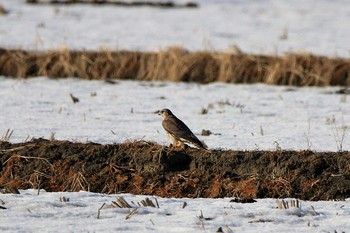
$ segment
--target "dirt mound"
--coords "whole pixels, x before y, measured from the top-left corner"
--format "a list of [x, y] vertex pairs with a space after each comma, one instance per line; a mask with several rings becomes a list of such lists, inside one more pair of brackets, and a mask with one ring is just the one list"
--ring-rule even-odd
[[281, 85], [312, 86], [322, 86], [333, 85], [350, 86], [350, 59], [332, 58], [307, 54], [287, 54], [281, 57], [275, 56], [254, 55], [237, 52], [231, 54], [227, 53], [205, 52], [189, 52], [181, 48], [176, 47], [166, 51], [156, 52], [116, 51], [71, 51], [67, 49], [46, 52], [0, 49], [0, 75], [11, 77], [26, 77], [47, 76], [52, 78], [77, 77], [84, 79], [100, 79], [104, 80], [115, 79], [124, 79], [150, 81], [164, 81], [209, 83], [214, 82], [239, 83], [263, 83]]
[[0, 141], [0, 187], [9, 190], [13, 186], [21, 189], [34, 188], [42, 188], [48, 191], [71, 191], [88, 190], [93, 192], [112, 193], [126, 192], [136, 194], [147, 194], [165, 197], [221, 197], [254, 198], [283, 198], [290, 197], [308, 200], [321, 200], [342, 199], [350, 197], [350, 168], [349, 164], [350, 152], [328, 153], [319, 153], [308, 151], [249, 151], [215, 150], [210, 151], [188, 148], [181, 151], [172, 150], [152, 142], [139, 141], [116, 144], [102, 145], [94, 143], [75, 143], [67, 141], [51, 141], [43, 139], [35, 139], [29, 142], [16, 144]]

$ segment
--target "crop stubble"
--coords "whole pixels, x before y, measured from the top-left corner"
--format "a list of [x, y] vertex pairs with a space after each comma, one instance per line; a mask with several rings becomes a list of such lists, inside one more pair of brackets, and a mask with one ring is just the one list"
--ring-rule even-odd
[[220, 82], [231, 83], [262, 83], [278, 85], [311, 86], [326, 86], [333, 85], [350, 86], [350, 59], [319, 56], [306, 53], [294, 54], [286, 54], [282, 56], [258, 55], [239, 53], [209, 52], [190, 52], [178, 47], [174, 47], [164, 51], [156, 52], [124, 51], [112, 51], [108, 50], [94, 51], [73, 51], [66, 49], [51, 51], [28, 51], [22, 50], [0, 49], [0, 75], [18, 78], [26, 78], [40, 76], [47, 76], [51, 78], [77, 77], [83, 79], [94, 79], [105, 80], [120, 79], [151, 81], [197, 82], [200, 83]]

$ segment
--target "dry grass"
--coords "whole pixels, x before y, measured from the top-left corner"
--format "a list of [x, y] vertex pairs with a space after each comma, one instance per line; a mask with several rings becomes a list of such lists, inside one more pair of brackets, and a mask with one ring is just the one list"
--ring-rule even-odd
[[0, 139], [0, 141], [9, 141], [13, 133], [13, 130], [7, 129], [4, 133]]
[[77, 192], [82, 190], [85, 191], [90, 191], [89, 184], [85, 177], [84, 176], [81, 172], [76, 172], [78, 173], [70, 172], [73, 174], [69, 174], [68, 179], [68, 184], [66, 190], [70, 191], [71, 192]]
[[257, 188], [257, 181], [255, 177], [253, 178], [251, 178], [239, 181], [234, 185], [234, 196], [239, 197], [252, 198], [256, 198]]
[[285, 178], [281, 177], [277, 177], [279, 178], [271, 179], [265, 179], [261, 184], [261, 185], [271, 196], [276, 198], [285, 197], [289, 197], [291, 196], [292, 188], [290, 181]]
[[104, 202], [98, 210], [97, 217], [97, 219], [100, 219], [100, 213], [101, 209], [105, 206], [105, 204]]
[[147, 197], [139, 202], [135, 203], [132, 200], [131, 203], [135, 206], [133, 206], [126, 201], [123, 197], [119, 197], [115, 200], [117, 201], [112, 201], [112, 206], [116, 208], [134, 208], [143, 206], [144, 207], [148, 207], [159, 208], [159, 205], [157, 200], [155, 197], [155, 203], [150, 199]]
[[299, 208], [299, 209], [301, 208], [301, 204], [299, 200], [298, 199], [294, 200], [290, 200], [290, 202], [286, 201], [285, 200], [279, 201], [277, 198], [275, 202], [276, 204], [278, 209], [284, 209], [295, 208]]
[[105, 0], [98, 0], [100, 1], [92, 0], [26, 0], [27, 3], [34, 4], [52, 4], [56, 5], [58, 4], [65, 5], [80, 4], [101, 5], [109, 5], [127, 7], [140, 7], [145, 6], [150, 7], [171, 8], [194, 8], [198, 7], [198, 4], [194, 2], [190, 2], [182, 4], [170, 1], [162, 2], [164, 1], [127, 1]]
[[24, 78], [38, 76], [47, 76], [52, 78], [77, 77], [84, 79], [97, 79], [109, 81], [113, 79], [122, 79], [153, 81], [195, 82], [202, 83], [208, 83], [216, 81], [230, 83], [264, 83], [278, 85], [317, 86], [337, 85], [350, 86], [350, 59], [332, 58], [304, 53], [296, 54], [287, 54], [283, 56], [266, 56], [260, 55], [220, 53], [212, 52], [190, 52], [178, 47], [173, 47], [165, 51], [155, 52], [117, 51], [102, 50], [98, 51], [72, 51], [65, 49], [44, 52], [0, 49], [0, 75]]
[[115, 200], [117, 201], [112, 201], [112, 206], [120, 208], [132, 208], [132, 207], [123, 197], [119, 197]]

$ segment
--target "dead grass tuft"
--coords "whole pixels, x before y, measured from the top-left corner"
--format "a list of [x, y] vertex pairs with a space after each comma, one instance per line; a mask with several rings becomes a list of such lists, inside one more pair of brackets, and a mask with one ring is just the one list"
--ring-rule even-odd
[[299, 200], [298, 199], [294, 200], [290, 200], [289, 202], [282, 199], [282, 201], [280, 201], [277, 199], [276, 198], [275, 204], [276, 204], [278, 209], [284, 209], [295, 208], [299, 208], [299, 209], [301, 208], [301, 204]]
[[81, 172], [71, 172], [68, 176], [68, 177], [65, 190], [67, 190], [71, 192], [86, 191], [90, 191], [90, 186], [87, 180]]
[[50, 4], [55, 5], [61, 4], [62, 5], [87, 4], [92, 5], [110, 5], [114, 6], [131, 7], [141, 7], [145, 6], [149, 7], [168, 8], [197, 8], [198, 4], [194, 2], [180, 3], [178, 3], [170, 1], [162, 2], [164, 1], [138, 1], [140, 0], [134, 1], [127, 1], [105, 0], [98, 0], [100, 1], [92, 0], [39, 0], [26, 0], [27, 3], [37, 5], [39, 4], [42, 5]]
[[150, 199], [147, 197], [143, 200], [142, 200], [136, 204], [132, 201], [130, 202], [134, 205], [129, 204], [123, 197], [119, 197], [115, 200], [117, 201], [112, 201], [112, 207], [117, 208], [132, 208], [144, 206], [142, 207], [148, 207], [159, 208], [159, 205], [157, 200], [155, 197], [155, 203]]
[[245, 179], [237, 182], [237, 183], [234, 184], [234, 196], [240, 198], [256, 198], [257, 188], [258, 190], [256, 178], [248, 178], [250, 179]]
[[0, 189], [0, 193], [7, 193], [20, 194], [20, 193], [16, 185], [9, 183], [10, 184], [6, 184], [3, 189]]
[[0, 141], [5, 141], [5, 142], [9, 141], [13, 133], [13, 130], [7, 129], [3, 135], [0, 139]]
[[115, 200], [117, 201], [112, 201], [112, 206], [120, 208], [132, 208], [132, 207], [123, 197], [119, 197]]
[[271, 197], [279, 198], [284, 197], [289, 197], [291, 196], [292, 188], [290, 181], [289, 182], [286, 178], [280, 177], [273, 179], [267, 179], [262, 182], [262, 185], [267, 192], [272, 196]]

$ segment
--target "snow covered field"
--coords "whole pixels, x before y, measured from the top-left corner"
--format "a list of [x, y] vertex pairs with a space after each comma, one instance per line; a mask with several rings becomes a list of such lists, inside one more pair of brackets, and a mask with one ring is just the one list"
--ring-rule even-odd
[[[347, 232], [350, 228], [350, 200], [333, 202], [317, 202], [301, 201], [301, 208], [278, 209], [274, 199], [260, 199], [253, 203], [246, 204], [230, 202], [231, 198], [219, 199], [188, 199], [148, 197], [154, 204], [156, 198], [160, 208], [137, 206], [146, 196], [135, 196], [130, 194], [110, 195], [82, 192], [69, 193], [65, 192], [47, 193], [41, 189], [39, 197], [36, 190], [20, 190], [22, 194], [4, 194], [0, 196], [0, 205], [8, 209], [0, 209], [0, 230], [10, 232], [215, 232], [221, 227], [224, 232], [340, 232]], [[114, 208], [110, 205], [118, 197], [122, 197], [134, 208]], [[138, 212], [128, 215], [136, 206]], [[62, 202], [63, 198], [69, 198], [68, 202]], [[105, 203], [99, 214], [98, 218], [98, 210]], [[183, 209], [185, 201], [187, 205]]]
[[[253, 85], [236, 85], [216, 83], [205, 85], [178, 83], [117, 81], [117, 85], [99, 81], [86, 81], [74, 79], [50, 80], [44, 77], [27, 80], [17, 80], [0, 77], [0, 137], [9, 129], [13, 130], [10, 142], [22, 142], [33, 137], [54, 137], [61, 140], [88, 141], [103, 143], [116, 143], [131, 139], [142, 139], [154, 141], [165, 145], [169, 143], [161, 126], [161, 118], [152, 112], [165, 107], [169, 108], [212, 148], [223, 148], [241, 150], [310, 149], [320, 151], [350, 150], [350, 130], [344, 131], [350, 127], [350, 96], [335, 94], [339, 87], [325, 88], [294, 88], [281, 86]], [[191, 50], [225, 50], [235, 44], [245, 52], [262, 53], [278, 53], [305, 50], [324, 55], [349, 57], [349, 39], [350, 6], [347, 1], [310, 0], [306, 1], [282, 1], [278, 0], [260, 1], [200, 1], [199, 9], [185, 9], [131, 8], [76, 6], [29, 6], [22, 0], [0, 0], [0, 4], [10, 11], [8, 15], [0, 16], [0, 47], [47, 50], [63, 46], [73, 49], [96, 49], [107, 47], [111, 49], [154, 50], [179, 45]], [[126, 221], [130, 209], [111, 208], [111, 202], [121, 195], [129, 202], [140, 202], [145, 196], [99, 194], [86, 192], [68, 193], [48, 193], [42, 190], [37, 197], [37, 190], [20, 190], [21, 194], [0, 194], [0, 213], [0, 231], [6, 232], [215, 232], [220, 227], [227, 232], [347, 232], [350, 228], [350, 200], [334, 202], [301, 202], [301, 208], [277, 209], [274, 199], [261, 199], [249, 204], [231, 203], [229, 199], [171, 199], [157, 198], [160, 208], [141, 207]], [[202, 129], [210, 130], [213, 134], [206, 137], [200, 135]], [[76, 96], [80, 101], [74, 104], [69, 94]], [[101, 209], [99, 220], [96, 214], [103, 203], [107, 204]], [[69, 198], [69, 202], [60, 202], [61, 197]], [[188, 205], [182, 208], [184, 201]], [[343, 131], [345, 136], [342, 142]]]
[[10, 11], [8, 15], [0, 16], [0, 47], [47, 50], [64, 46], [73, 49], [98, 49], [102, 47], [107, 47], [111, 49], [146, 50], [153, 51], [159, 49], [163, 50], [170, 46], [178, 45], [190, 50], [229, 50], [230, 46], [236, 45], [246, 52], [272, 54], [304, 50], [324, 55], [349, 57], [350, 46], [349, 41], [350, 4], [343, 0], [321, 0], [293, 1], [269, 0], [265, 1], [247, 0], [223, 0], [219, 1], [213, 0], [198, 1], [200, 7], [192, 9], [163, 9], [146, 7], [142, 8], [133, 8], [102, 6], [97, 7], [85, 6], [39, 6], [25, 4], [25, 0], [0, 0], [0, 4]]
[[[58, 140], [89, 141], [104, 143], [119, 143], [130, 139], [155, 141], [168, 146], [169, 142], [161, 125], [161, 117], [153, 112], [163, 108], [168, 108], [188, 125], [199, 138], [205, 141], [210, 148], [221, 148], [241, 150], [275, 150], [276, 148], [301, 150], [308, 149], [320, 151], [338, 151], [341, 145], [343, 150], [350, 150], [350, 101], [348, 96], [334, 93], [340, 88], [293, 88], [282, 86], [254, 85], [236, 85], [216, 83], [205, 85], [182, 83], [119, 81], [115, 84], [110, 84], [103, 81], [91, 81], [72, 79], [51, 80], [46, 78], [38, 78], [27, 80], [9, 79], [2, 77], [0, 81], [0, 107], [2, 111], [0, 117], [0, 131], [3, 135], [7, 129], [13, 130], [10, 142], [22, 142], [33, 137], [49, 138], [53, 134]], [[200, 136], [202, 129], [209, 130], [213, 133], [209, 136]], [[73, 103], [70, 94], [80, 99], [79, 103]], [[340, 140], [345, 131], [344, 141]]]
[[[119, 81], [114, 85], [101, 81], [88, 81], [75, 79], [53, 80], [42, 78], [26, 80], [11, 79], [0, 77], [0, 132], [5, 132], [8, 128], [14, 130], [10, 142], [20, 142], [32, 137], [50, 137], [53, 132], [56, 139], [108, 143], [122, 142], [129, 139], [142, 139], [155, 141], [162, 144], [169, 144], [161, 125], [161, 117], [152, 112], [165, 107], [172, 109], [175, 114], [186, 122], [197, 135], [203, 129], [207, 129], [215, 133], [206, 137], [198, 135], [212, 148], [245, 149], [249, 150], [260, 149], [305, 149], [337, 151], [340, 145], [336, 135], [341, 133], [344, 126], [350, 127], [350, 101], [346, 95], [334, 94], [340, 88], [293, 88], [281, 86], [253, 85], [233, 85], [217, 83], [205, 85], [178, 83]], [[220, 227], [226, 232], [346, 232], [350, 227], [350, 200], [335, 202], [302, 202], [301, 208], [277, 209], [274, 199], [259, 199], [257, 203], [245, 204], [232, 203], [227, 199], [168, 199], [158, 198], [160, 208], [140, 207], [130, 219], [125, 219], [131, 209], [110, 208], [111, 201], [115, 201], [117, 195], [108, 195], [85, 192], [71, 193], [48, 193], [41, 191], [39, 197], [36, 190], [21, 190], [21, 194], [0, 194], [0, 205], [8, 209], [0, 209], [0, 231], [5, 232], [63, 232], [109, 232], [214, 232]], [[127, 194], [122, 195], [128, 201], [140, 202], [146, 197]], [[344, 150], [350, 150], [350, 136], [348, 131], [342, 144]], [[80, 101], [74, 104], [70, 97], [71, 92]], [[107, 203], [100, 212], [100, 219], [97, 219], [97, 212], [103, 203]], [[60, 202], [60, 197], [68, 197], [70, 202]], [[188, 206], [182, 210], [183, 202], [187, 202]], [[211, 220], [200, 219], [202, 210], [203, 217]], [[203, 108], [209, 111], [202, 115]]]

